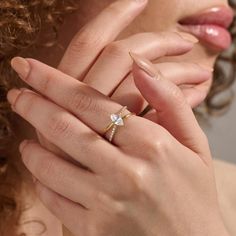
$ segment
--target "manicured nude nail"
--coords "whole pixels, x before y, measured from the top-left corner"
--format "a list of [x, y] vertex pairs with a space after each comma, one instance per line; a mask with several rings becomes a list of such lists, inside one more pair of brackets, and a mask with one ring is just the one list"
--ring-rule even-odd
[[136, 65], [149, 75], [151, 77], [156, 79], [158, 78], [157, 73], [157, 72], [151, 63], [151, 62], [137, 54], [132, 52], [129, 52], [130, 55]]
[[23, 80], [27, 77], [30, 71], [30, 66], [29, 62], [25, 59], [21, 57], [16, 57], [11, 60], [11, 65], [12, 67]]
[[199, 41], [196, 37], [190, 34], [182, 32], [175, 32], [181, 37], [185, 40], [189, 41], [193, 43], [198, 43]]

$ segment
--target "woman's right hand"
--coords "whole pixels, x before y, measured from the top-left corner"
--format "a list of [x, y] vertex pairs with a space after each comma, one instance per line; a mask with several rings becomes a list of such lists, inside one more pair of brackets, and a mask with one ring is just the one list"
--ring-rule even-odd
[[[147, 4], [147, 1], [124, 0], [120, 0], [113, 3], [106, 8], [96, 17], [84, 26], [74, 37], [60, 63], [58, 69], [78, 80], [82, 81], [111, 98], [122, 105], [127, 105], [129, 110], [138, 114], [143, 111], [147, 104], [134, 83], [131, 71], [132, 65], [132, 60], [129, 55], [130, 51], [140, 54], [150, 60], [156, 60], [166, 56], [175, 56], [184, 54], [191, 51], [197, 41], [194, 37], [185, 33], [166, 32], [158, 33], [154, 32], [140, 33], [121, 40], [114, 41], [117, 37], [143, 10]], [[169, 62], [155, 64], [156, 68], [169, 80], [180, 86], [184, 85], [182, 90], [188, 102], [194, 107], [203, 101], [208, 91], [211, 75], [211, 71], [196, 64], [184, 62], [179, 63]], [[38, 136], [41, 144], [51, 151], [62, 156], [66, 156], [63, 152], [50, 143], [37, 131]]]

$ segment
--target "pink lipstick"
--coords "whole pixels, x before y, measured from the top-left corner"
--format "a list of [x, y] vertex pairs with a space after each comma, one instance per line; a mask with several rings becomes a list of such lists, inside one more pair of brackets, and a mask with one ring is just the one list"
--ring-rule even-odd
[[208, 45], [210, 48], [216, 51], [222, 51], [228, 48], [232, 42], [231, 35], [227, 29], [233, 21], [234, 16], [234, 12], [230, 7], [224, 6], [219, 6], [208, 9], [201, 13], [191, 16], [189, 16], [179, 21], [181, 28], [184, 32], [187, 32], [192, 34]]

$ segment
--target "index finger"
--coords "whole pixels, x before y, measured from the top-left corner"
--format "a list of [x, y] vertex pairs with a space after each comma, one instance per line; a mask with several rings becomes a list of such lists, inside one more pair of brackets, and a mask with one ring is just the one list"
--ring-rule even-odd
[[75, 36], [71, 42], [58, 67], [58, 69], [67, 74], [75, 78], [81, 80], [86, 73], [92, 65], [97, 57], [106, 45], [113, 41], [118, 36], [121, 31], [125, 28], [134, 20], [136, 16], [140, 14], [147, 4], [148, 0], [119, 0], [111, 4], [106, 8], [97, 16], [91, 21], [84, 26]]

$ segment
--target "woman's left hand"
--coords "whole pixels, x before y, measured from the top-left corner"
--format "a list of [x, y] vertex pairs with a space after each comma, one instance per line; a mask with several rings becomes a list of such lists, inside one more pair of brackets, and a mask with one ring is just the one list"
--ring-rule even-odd
[[[110, 123], [110, 115], [119, 111], [123, 107], [104, 95], [84, 84], [61, 72], [35, 60], [14, 59], [13, 65], [22, 79], [36, 90], [39, 94], [30, 90], [11, 90], [8, 94], [8, 99], [17, 113], [30, 123], [51, 142], [73, 158], [74, 163], [65, 160], [44, 148], [35, 141], [24, 141], [20, 147], [23, 161], [27, 167], [36, 178], [36, 190], [41, 200], [75, 235], [98, 236], [128, 236], [132, 235], [139, 236], [166, 235], [185, 236], [206, 235], [227, 236], [220, 214], [212, 164], [211, 155], [206, 137], [200, 128], [190, 107], [187, 103], [178, 87], [171, 82], [162, 78], [156, 71], [156, 80], [135, 64], [133, 70], [136, 85], [146, 100], [157, 110], [158, 119], [168, 120], [161, 126], [141, 117], [133, 115], [124, 120], [125, 125], [118, 128], [111, 144], [103, 136], [104, 128]], [[88, 170], [77, 167], [77, 163], [87, 166]]]

